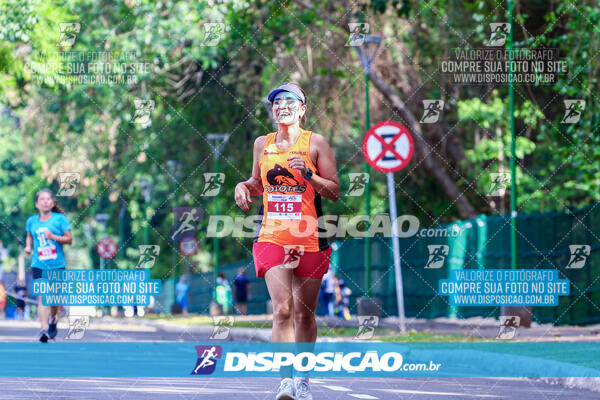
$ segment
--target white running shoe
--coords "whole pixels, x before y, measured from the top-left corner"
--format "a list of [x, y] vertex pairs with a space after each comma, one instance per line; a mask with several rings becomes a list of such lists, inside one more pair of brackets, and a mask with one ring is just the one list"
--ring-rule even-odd
[[296, 378], [295, 381], [295, 386], [296, 390], [297, 400], [313, 400], [312, 394], [310, 388], [308, 379], [304, 378]]
[[276, 400], [296, 400], [294, 388], [294, 382], [292, 378], [285, 378], [282, 379], [277, 393]]

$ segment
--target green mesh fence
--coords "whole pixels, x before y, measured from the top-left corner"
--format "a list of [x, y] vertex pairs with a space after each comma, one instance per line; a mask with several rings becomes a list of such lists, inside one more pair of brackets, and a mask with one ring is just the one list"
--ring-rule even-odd
[[[497, 317], [500, 312], [500, 307], [453, 307], [449, 305], [448, 297], [438, 296], [438, 280], [449, 278], [449, 271], [455, 269], [510, 269], [510, 221], [508, 216], [483, 216], [430, 229], [424, 237], [416, 236], [400, 239], [406, 316], [418, 318], [453, 317], [464, 318], [475, 316]], [[600, 208], [597, 203], [583, 209], [567, 212], [518, 215], [518, 268], [558, 269], [561, 280], [567, 278], [571, 283], [571, 296], [561, 297], [558, 307], [534, 307], [533, 320], [541, 323], [582, 324], [600, 321], [600, 241], [596, 228], [600, 226]], [[382, 300], [382, 316], [397, 316], [397, 310], [391, 240], [387, 238], [377, 237], [372, 239], [372, 295]], [[338, 278], [343, 279], [352, 291], [351, 302], [351, 313], [356, 314], [356, 299], [365, 293], [364, 239], [356, 238], [340, 242], [334, 257]], [[266, 313], [266, 303], [269, 298], [264, 280], [255, 279], [253, 260], [249, 259], [219, 267], [231, 283], [240, 267], [244, 267], [251, 284], [251, 297], [248, 303], [248, 313]], [[192, 275], [191, 282], [190, 312], [207, 313], [214, 289], [212, 273]], [[584, 267], [580, 269], [565, 269], [570, 257], [569, 245], [591, 245], [591, 252]], [[448, 254], [441, 268], [433, 269], [425, 268], [429, 258], [429, 246], [448, 245]], [[159, 302], [169, 308], [173, 298], [172, 281], [166, 280]], [[457, 229], [461, 234], [452, 236]]]

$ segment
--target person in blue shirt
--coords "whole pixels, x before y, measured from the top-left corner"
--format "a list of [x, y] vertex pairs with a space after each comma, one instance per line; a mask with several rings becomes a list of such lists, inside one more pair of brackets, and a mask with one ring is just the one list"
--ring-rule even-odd
[[188, 315], [188, 296], [189, 286], [187, 282], [187, 279], [183, 274], [176, 286], [176, 301], [181, 307], [183, 315]]
[[236, 302], [235, 307], [237, 311], [240, 315], [246, 315], [247, 311], [247, 303], [249, 292], [250, 281], [245, 275], [245, 270], [242, 266], [238, 269], [238, 273], [234, 280], [234, 286], [235, 290], [234, 293]]
[[[27, 234], [25, 252], [33, 256], [31, 262], [33, 279], [41, 279], [43, 270], [64, 269], [66, 265], [63, 249], [63, 245], [72, 243], [72, 237], [71, 226], [62, 209], [55, 201], [52, 191], [48, 189], [42, 189], [35, 194], [35, 206], [40, 212], [28, 218], [26, 225]], [[60, 306], [42, 306], [41, 296], [38, 296], [38, 315], [41, 325], [39, 340], [44, 343], [56, 336], [59, 311]]]

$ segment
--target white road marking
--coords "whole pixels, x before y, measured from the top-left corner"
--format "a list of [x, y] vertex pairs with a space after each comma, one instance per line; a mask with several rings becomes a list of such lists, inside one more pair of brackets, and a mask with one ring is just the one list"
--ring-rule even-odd
[[341, 391], [348, 392], [346, 391], [351, 391], [353, 390], [344, 387], [338, 386], [334, 386], [324, 385], [324, 387], [333, 391]]
[[348, 394], [351, 396], [360, 399], [365, 399], [369, 400], [378, 399], [380, 398], [372, 396], [371, 395], [363, 394]]
[[[150, 393], [157, 394], [161, 393], [166, 394], [198, 394], [200, 389], [202, 394], [202, 395], [211, 394], [233, 394], [240, 393], [240, 389], [236, 387], [225, 388], [221, 387], [203, 387], [199, 389], [198, 387], [167, 387], [145, 386], [137, 387], [111, 387], [110, 389], [115, 391], [136, 392]], [[244, 394], [254, 395], [255, 394], [263, 394], [274, 393], [272, 391], [264, 389], [250, 390], [248, 388], [244, 388]]]
[[381, 391], [393, 393], [417, 394], [438, 395], [452, 396], [477, 397], [501, 398], [501, 396], [492, 395], [476, 394], [459, 393], [445, 392], [434, 392], [422, 391], [412, 390], [390, 389], [375, 389]]

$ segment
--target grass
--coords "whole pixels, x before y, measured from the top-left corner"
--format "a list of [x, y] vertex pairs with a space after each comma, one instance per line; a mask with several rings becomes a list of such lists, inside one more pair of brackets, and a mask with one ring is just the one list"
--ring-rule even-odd
[[[452, 342], [479, 341], [475, 338], [471, 338], [461, 334], [437, 334], [426, 331], [419, 332], [415, 330], [410, 330], [403, 334], [391, 329], [375, 329], [372, 339], [388, 342]], [[357, 328], [333, 328], [327, 329], [320, 326], [318, 336], [323, 337], [337, 337], [354, 338], [357, 332]]]
[[[459, 334], [438, 334], [427, 331], [422, 331], [410, 330], [403, 334], [391, 329], [376, 328], [373, 335], [373, 340], [380, 340], [386, 342], [405, 342], [409, 343], [422, 342], [467, 342], [482, 341], [482, 339], [474, 338]], [[146, 318], [162, 322], [167, 322], [188, 325], [212, 325], [213, 321], [212, 317], [206, 316], [187, 316], [169, 317], [166, 315], [152, 315], [144, 318]], [[349, 339], [353, 339], [357, 333], [357, 327], [338, 327], [318, 326], [318, 337], [335, 337]], [[233, 327], [254, 328], [259, 328], [272, 329], [271, 321], [262, 322], [240, 321], [234, 320]]]
[[384, 336], [377, 339], [387, 342], [406, 342], [410, 343], [421, 342], [470, 342], [481, 341], [482, 339], [467, 336], [460, 334], [437, 334], [427, 331], [418, 332], [414, 330], [410, 330], [405, 334], [397, 334], [397, 333]]
[[[198, 316], [176, 317], [172, 318], [164, 316], [157, 316], [150, 319], [160, 322], [175, 323], [185, 325], [213, 325], [213, 318], [208, 316]], [[260, 328], [267, 328], [271, 329], [272, 325], [270, 321], [265, 323], [258, 322], [242, 321], [234, 321], [233, 327]]]

